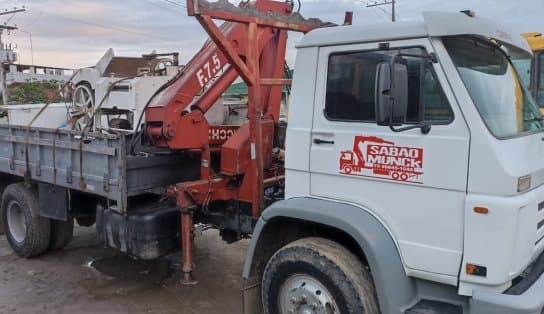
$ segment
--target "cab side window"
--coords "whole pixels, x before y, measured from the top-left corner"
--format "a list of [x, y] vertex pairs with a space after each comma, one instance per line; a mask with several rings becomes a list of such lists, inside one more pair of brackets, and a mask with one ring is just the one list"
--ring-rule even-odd
[[[379, 64], [390, 61], [392, 56], [399, 51], [367, 51], [365, 52], [354, 52], [334, 54], [329, 57], [326, 92], [325, 115], [330, 120], [352, 122], [376, 122], [375, 105], [376, 72]], [[453, 117], [451, 108], [430, 64], [423, 59], [410, 57], [405, 59], [409, 74], [409, 82], [408, 109], [406, 123], [415, 123], [423, 120], [433, 123], [449, 123]], [[420, 48], [402, 49], [402, 53], [416, 54], [421, 55], [424, 51]], [[421, 101], [425, 106], [424, 112], [419, 112]]]
[[336, 54], [331, 56], [329, 60], [327, 82], [325, 113], [330, 120], [358, 121], [375, 121], [374, 95], [375, 85], [375, 77], [377, 65], [385, 60], [383, 55], [379, 53], [350, 53], [346, 54]]
[[452, 120], [453, 116], [452, 110], [439, 82], [438, 81], [430, 65], [427, 63], [423, 81], [423, 86], [422, 101], [424, 101], [425, 106], [424, 121], [434, 123], [446, 123]]

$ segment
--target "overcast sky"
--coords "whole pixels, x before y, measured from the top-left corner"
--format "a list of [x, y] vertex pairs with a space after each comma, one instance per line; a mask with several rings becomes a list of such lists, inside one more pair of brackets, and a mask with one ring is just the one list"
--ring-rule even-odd
[[[18, 25], [21, 29], [4, 35], [3, 42], [16, 44], [21, 63], [31, 64], [30, 41], [30, 33], [32, 34], [35, 64], [73, 68], [94, 65], [107, 49], [113, 47], [118, 55], [135, 56], [155, 50], [159, 52], [180, 51], [182, 63], [186, 61], [200, 48], [206, 37], [200, 26], [195, 19], [187, 16], [184, 6], [186, 0], [16, 0], [0, 0], [0, 8], [7, 9], [24, 5], [28, 10], [12, 17], [8, 15], [1, 17], [0, 21]], [[475, 10], [478, 15], [496, 19], [505, 26], [517, 32], [534, 31], [544, 32], [544, 0], [397, 0], [397, 15], [399, 20], [412, 20], [421, 19], [421, 11], [456, 11], [467, 9]], [[371, 24], [388, 22], [390, 18], [390, 7], [367, 8], [366, 3], [375, 0], [302, 0], [301, 13], [307, 17], [316, 17], [338, 23], [343, 22], [344, 11], [354, 11], [354, 24]], [[301, 37], [294, 35], [290, 38], [288, 61], [292, 64], [295, 53], [293, 45]]]

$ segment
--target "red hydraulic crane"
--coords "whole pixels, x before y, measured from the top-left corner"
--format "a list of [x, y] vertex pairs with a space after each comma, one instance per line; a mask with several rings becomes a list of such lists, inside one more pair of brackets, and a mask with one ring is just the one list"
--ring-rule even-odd
[[[198, 209], [217, 201], [233, 201], [249, 204], [252, 218], [257, 219], [263, 208], [263, 187], [267, 179], [283, 171], [273, 164], [273, 142], [276, 123], [279, 117], [282, 92], [282, 86], [291, 82], [283, 78], [287, 36], [287, 31], [307, 32], [327, 24], [315, 19], [305, 20], [297, 13], [293, 13], [293, 3], [288, 1], [259, 0], [252, 2], [243, 2], [237, 7], [226, 1], [210, 2], [203, 0], [187, 0], [188, 15], [195, 16], [211, 38], [188, 64], [179, 78], [154, 98], [146, 109], [146, 132], [153, 145], [178, 150], [187, 150], [201, 152], [201, 178], [197, 181], [179, 183], [169, 189], [169, 195], [176, 198], [176, 204], [182, 211], [182, 245], [184, 281], [190, 283], [193, 264], [192, 251], [192, 235], [193, 217]], [[248, 86], [248, 121], [238, 129], [225, 141], [210, 141], [210, 132], [222, 127], [209, 125], [204, 115], [222, 94], [240, 76]], [[220, 169], [211, 169], [212, 154], [218, 154], [220, 159]], [[214, 23], [214, 19], [226, 21], [220, 28]], [[197, 95], [203, 91], [202, 96], [195, 100]]]

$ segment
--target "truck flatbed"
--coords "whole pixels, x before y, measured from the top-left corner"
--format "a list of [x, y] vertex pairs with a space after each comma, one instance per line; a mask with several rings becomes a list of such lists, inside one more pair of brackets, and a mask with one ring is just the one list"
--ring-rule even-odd
[[186, 154], [165, 154], [131, 155], [127, 154], [131, 135], [123, 134], [112, 135], [95, 133], [88, 133], [82, 137], [79, 131], [7, 125], [0, 125], [0, 173], [15, 175], [22, 178], [27, 174], [32, 181], [50, 184], [103, 197], [114, 202], [113, 208], [121, 212], [128, 212], [128, 198], [150, 193], [161, 194], [167, 186], [186, 179], [198, 177], [198, 161]]

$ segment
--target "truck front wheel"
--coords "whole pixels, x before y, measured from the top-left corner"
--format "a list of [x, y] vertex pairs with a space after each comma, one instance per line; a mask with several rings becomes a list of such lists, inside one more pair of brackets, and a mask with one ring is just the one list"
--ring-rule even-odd
[[49, 246], [50, 234], [50, 220], [39, 216], [39, 205], [35, 189], [26, 188], [23, 183], [10, 184], [5, 190], [2, 197], [1, 206], [1, 213], [4, 230], [8, 241], [15, 253], [21, 257], [28, 258], [39, 255], [45, 252]]
[[262, 295], [264, 308], [266, 314], [279, 313], [285, 314], [292, 313], [321, 313], [325, 314], [340, 313], [361, 313], [372, 314], [379, 313], [377, 298], [373, 282], [369, 273], [357, 257], [344, 247], [332, 241], [320, 238], [305, 238], [291, 243], [277, 251], [267, 264], [263, 277]]

